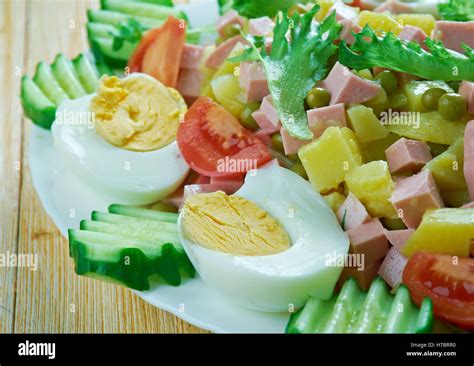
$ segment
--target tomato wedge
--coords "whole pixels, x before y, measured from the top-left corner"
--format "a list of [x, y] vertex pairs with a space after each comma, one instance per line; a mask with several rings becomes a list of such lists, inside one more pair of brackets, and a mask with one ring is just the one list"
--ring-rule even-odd
[[437, 317], [451, 322], [464, 329], [474, 329], [474, 259], [466, 258], [460, 258], [447, 255], [433, 254], [425, 252], [416, 252], [409, 260], [403, 272], [403, 281], [410, 290], [410, 293], [414, 302], [419, 306], [424, 297], [430, 297], [433, 303], [434, 313]]
[[263, 142], [242, 126], [239, 122], [231, 113], [208, 97], [200, 97], [191, 107], [179, 127], [177, 137], [177, 142], [182, 155], [192, 169], [205, 176], [237, 176], [242, 175], [247, 171], [252, 170], [271, 160], [272, 156]]
[[131, 57], [128, 62], [128, 66], [131, 72], [143, 72], [154, 77], [168, 87], [176, 87], [179, 74], [181, 57], [184, 47], [186, 35], [186, 22], [182, 21], [170, 16], [164, 24], [159, 28], [148, 31], [144, 36]]

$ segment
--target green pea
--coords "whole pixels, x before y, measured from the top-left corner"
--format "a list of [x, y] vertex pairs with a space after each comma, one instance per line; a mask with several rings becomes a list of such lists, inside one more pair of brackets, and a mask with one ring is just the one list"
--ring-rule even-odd
[[380, 81], [382, 88], [388, 93], [390, 93], [394, 91], [398, 88], [398, 80], [396, 76], [392, 71], [388, 70], [385, 70], [381, 72], [375, 77], [375, 79]]
[[302, 163], [298, 161], [289, 169], [299, 175], [305, 179], [308, 179], [308, 177], [304, 167]]
[[437, 109], [439, 100], [443, 95], [447, 93], [444, 89], [438, 88], [432, 88], [427, 90], [426, 90], [422, 96], [422, 103], [423, 107], [429, 111], [432, 111]]
[[280, 133], [278, 132], [273, 134], [271, 139], [272, 141], [272, 145], [275, 150], [279, 152], [284, 153], [284, 147], [282, 137]]
[[242, 126], [252, 131], [256, 131], [259, 127], [258, 125], [252, 116], [252, 114], [254, 111], [251, 107], [247, 106], [245, 106], [241, 113], [240, 120]]
[[467, 112], [467, 104], [465, 100], [461, 95], [454, 93], [449, 93], [442, 95], [438, 102], [438, 111], [443, 118], [450, 121], [454, 121], [458, 120], [464, 116]]
[[330, 99], [331, 97], [329, 92], [325, 89], [318, 87], [311, 89], [306, 98], [306, 102], [309, 108], [313, 109], [323, 107], [329, 105]]
[[228, 39], [240, 34], [240, 30], [241, 28], [239, 24], [227, 24], [222, 30], [222, 35], [224, 39]]

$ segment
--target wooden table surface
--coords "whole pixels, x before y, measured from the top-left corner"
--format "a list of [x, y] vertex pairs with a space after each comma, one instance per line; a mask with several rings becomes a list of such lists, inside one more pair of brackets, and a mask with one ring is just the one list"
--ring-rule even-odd
[[73, 265], [68, 254], [68, 243], [43, 210], [31, 181], [27, 158], [27, 151], [31, 122], [23, 116], [18, 96], [21, 75], [26, 74], [32, 75], [37, 62], [44, 60], [51, 63], [57, 53], [62, 52], [70, 58], [87, 48], [85, 25], [87, 8], [98, 6], [95, 0], [0, 0], [0, 110], [2, 118], [0, 160], [0, 202], [0, 254], [37, 254], [38, 266], [36, 272], [26, 268], [0, 267], [0, 333], [56, 332], [107, 333], [204, 332], [172, 315], [148, 304], [128, 290], [121, 287], [75, 275]]

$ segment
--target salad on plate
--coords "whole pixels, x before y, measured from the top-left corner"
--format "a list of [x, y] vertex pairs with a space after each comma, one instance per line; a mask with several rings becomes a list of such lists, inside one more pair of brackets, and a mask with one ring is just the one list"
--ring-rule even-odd
[[189, 5], [176, 5], [170, 0], [101, 0], [99, 9], [89, 9], [86, 27], [90, 48], [71, 60], [60, 53], [51, 64], [40, 61], [33, 76], [22, 76], [21, 99], [26, 117], [49, 134], [60, 166], [58, 176], [67, 176], [90, 193], [73, 197], [80, 202], [98, 196], [109, 208], [98, 205], [68, 230], [70, 254], [77, 274], [125, 286], [139, 292], [158, 292], [197, 281], [226, 300], [220, 305], [246, 308], [256, 318], [274, 315], [285, 319], [287, 333], [401, 333], [458, 332], [474, 330], [474, 5], [468, 0], [427, 1], [301, 0], [218, 0], [220, 16], [213, 26], [202, 21], [210, 1]]

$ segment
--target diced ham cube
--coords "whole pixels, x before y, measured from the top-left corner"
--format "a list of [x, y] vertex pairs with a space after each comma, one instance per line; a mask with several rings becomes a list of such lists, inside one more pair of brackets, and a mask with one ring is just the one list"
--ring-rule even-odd
[[340, 289], [346, 280], [352, 277], [356, 280], [360, 288], [365, 291], [369, 289], [372, 282], [375, 278], [377, 276], [377, 272], [382, 263], [382, 259], [381, 259], [372, 263], [365, 263], [363, 270], [360, 270], [356, 267], [345, 267], [343, 270], [336, 286], [336, 289]]
[[239, 15], [237, 11], [233, 10], [230, 10], [221, 17], [219, 19], [217, 23], [217, 29], [218, 33], [222, 36], [225, 37], [224, 31], [225, 27], [231, 24], [235, 24], [241, 26], [241, 28], [244, 24], [244, 19]]
[[163, 203], [170, 204], [177, 208], [181, 208], [184, 202], [184, 187], [191, 184], [198, 185], [206, 185], [210, 183], [210, 177], [209, 177], [192, 172], [187, 178], [182, 186], [176, 190], [173, 194], [162, 200]]
[[385, 12], [389, 12], [393, 14], [399, 14], [412, 13], [413, 11], [411, 7], [398, 1], [394, 0], [390, 0], [378, 6], [374, 9], [374, 12], [381, 13]]
[[464, 51], [460, 44], [464, 43], [471, 47], [474, 47], [474, 21], [465, 22], [449, 21], [436, 21], [434, 31], [433, 29], [432, 37], [436, 40], [442, 41], [445, 47], [458, 52], [464, 53]]
[[258, 138], [268, 147], [272, 147], [272, 140], [270, 135], [263, 130], [259, 130], [255, 132], [254, 135]]
[[389, 147], [385, 152], [390, 171], [392, 173], [418, 172], [424, 165], [432, 159], [429, 146], [426, 142], [401, 138]]
[[474, 201], [469, 203], [468, 203], [462, 206], [461, 208], [474, 208]]
[[327, 128], [333, 126], [342, 127], [346, 127], [347, 125], [345, 114], [345, 107], [343, 103], [333, 105], [309, 110], [307, 113], [309, 127], [313, 133], [315, 138], [320, 137]]
[[433, 209], [445, 207], [432, 174], [430, 170], [424, 170], [419, 173], [401, 180], [396, 183], [393, 193], [390, 199], [391, 203], [398, 212], [400, 217], [408, 228], [415, 228], [420, 224], [423, 215], [427, 209]]
[[249, 31], [248, 33], [255, 36], [265, 36], [271, 33], [272, 33], [275, 24], [272, 19], [266, 16], [258, 18], [249, 20]]
[[258, 62], [242, 62], [240, 66], [239, 76], [239, 80], [241, 88], [245, 91], [245, 97], [247, 102], [257, 102], [261, 101], [264, 97], [270, 94], [267, 80], [265, 72], [262, 64]]
[[387, 254], [389, 247], [387, 239], [384, 233], [384, 229], [378, 218], [369, 221], [347, 231], [346, 232], [349, 237], [350, 243], [350, 253], [357, 254], [363, 254], [365, 258], [365, 263], [368, 264], [372, 263], [382, 258]]
[[344, 20], [340, 22], [340, 23], [343, 27], [340, 33], [339, 37], [341, 40], [346, 42], [352, 45], [355, 41], [354, 35], [351, 33], [359, 33], [362, 29], [357, 23], [350, 20]]
[[193, 69], [181, 68], [178, 80], [176, 89], [180, 92], [189, 106], [199, 97], [202, 85], [204, 78], [204, 76], [200, 70]]
[[286, 129], [283, 126], [280, 130], [281, 135], [284, 148], [285, 155], [289, 155], [297, 153], [300, 147], [310, 142], [312, 140], [301, 140], [290, 136]]
[[344, 219], [344, 230], [349, 230], [358, 227], [363, 224], [369, 222], [371, 218], [367, 211], [365, 207], [358, 199], [355, 195], [349, 192], [348, 196], [338, 210], [336, 216], [341, 224]]
[[387, 282], [389, 286], [393, 288], [402, 282], [402, 277], [403, 271], [407, 262], [407, 258], [406, 258], [394, 247], [392, 247], [387, 254], [377, 272], [379, 276]]
[[461, 96], [465, 99], [468, 105], [468, 109], [469, 113], [474, 114], [474, 82], [463, 81], [460, 86], [458, 91]]
[[384, 231], [385, 235], [390, 243], [399, 251], [401, 252], [403, 247], [407, 241], [414, 232], [416, 230], [412, 229], [404, 229], [400, 230], [386, 230]]
[[218, 189], [221, 190], [225, 192], [230, 192], [234, 193], [235, 192], [243, 185], [244, 181], [244, 177], [243, 176], [240, 176], [236, 177], [211, 177], [210, 182], [211, 185], [215, 185], [221, 188]]
[[241, 35], [237, 35], [231, 38], [230, 38], [222, 43], [211, 53], [206, 61], [205, 65], [210, 68], [218, 68], [228, 57], [234, 48], [238, 43], [246, 44], [248, 43]]
[[279, 124], [275, 125], [269, 120], [263, 112], [262, 110], [258, 110], [254, 112], [253, 111], [252, 116], [264, 134], [270, 135], [279, 131], [281, 127]]
[[420, 28], [415, 26], [410, 25], [406, 25], [399, 34], [398, 37], [402, 40], [419, 43], [422, 47], [426, 49], [424, 42], [427, 37], [426, 33]]
[[372, 99], [379, 94], [382, 87], [374, 82], [363, 79], [355, 74], [346, 67], [337, 62], [334, 66], [326, 79], [323, 83], [323, 86], [330, 92], [331, 96], [330, 105], [341, 103], [349, 104], [354, 103], [362, 103]]
[[343, 3], [338, 1], [339, 2], [335, 2], [333, 6], [331, 7], [327, 13], [328, 17], [334, 10], [336, 13], [336, 20], [339, 22], [346, 21], [350, 21], [354, 23], [358, 23], [358, 14], [356, 9]]
[[464, 166], [463, 170], [465, 178], [468, 188], [471, 200], [474, 201], [474, 119], [467, 124], [465, 129], [464, 138]]
[[204, 55], [205, 51], [205, 47], [204, 46], [189, 44], [185, 44], [181, 58], [180, 66], [183, 68], [192, 69], [199, 69], [203, 60]]

